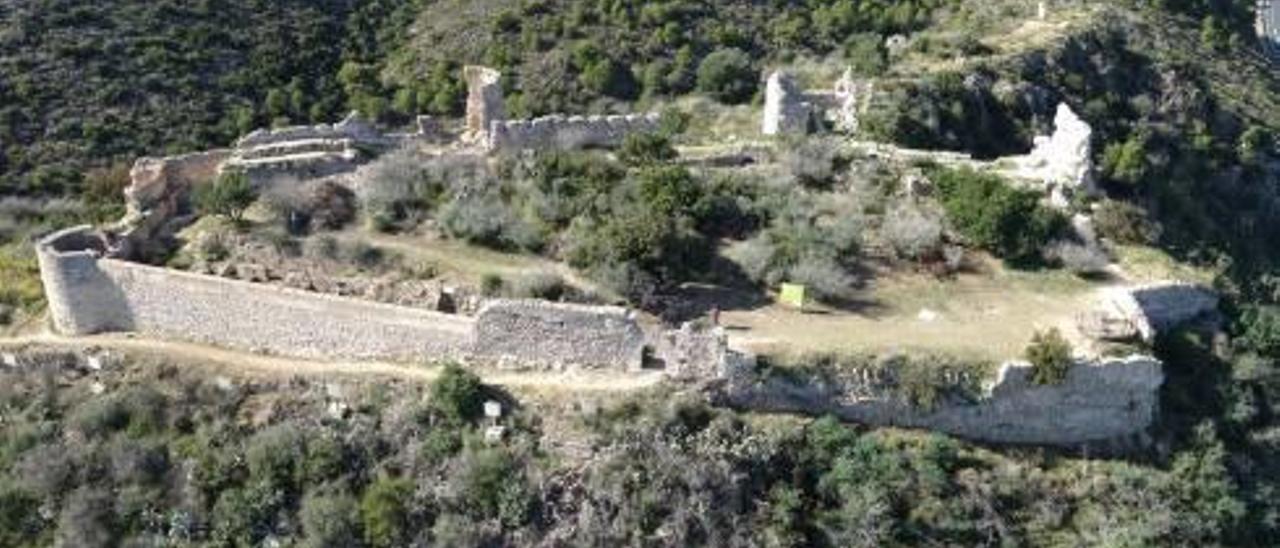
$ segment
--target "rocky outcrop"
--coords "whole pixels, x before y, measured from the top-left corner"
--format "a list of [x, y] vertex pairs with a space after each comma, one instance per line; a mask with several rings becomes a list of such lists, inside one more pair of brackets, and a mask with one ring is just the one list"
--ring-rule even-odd
[[1161, 362], [1147, 356], [1133, 356], [1077, 363], [1060, 384], [1040, 385], [1031, 382], [1031, 365], [1012, 361], [1002, 366], [994, 382], [974, 394], [959, 388], [961, 380], [942, 381], [934, 387], [940, 398], [931, 405], [921, 405], [903, 396], [903, 390], [892, 374], [870, 371], [830, 372], [824, 376], [808, 377], [797, 374], [763, 375], [743, 366], [731, 373], [720, 393], [726, 404], [753, 410], [835, 415], [843, 419], [868, 425], [927, 429], [977, 441], [1006, 444], [1056, 445], [1076, 448], [1088, 444], [1125, 447], [1140, 445], [1157, 415], [1160, 388], [1164, 379]]
[[1099, 340], [1119, 341], [1140, 340], [1147, 343], [1152, 343], [1159, 334], [1201, 319], [1212, 319], [1217, 313], [1219, 301], [1217, 294], [1206, 288], [1192, 284], [1167, 282], [1133, 287], [1107, 288], [1100, 290], [1093, 308], [1082, 315], [1079, 320], [1079, 329], [1086, 335]]
[[812, 124], [813, 106], [808, 102], [792, 77], [783, 71], [777, 71], [770, 75], [767, 82], [762, 129], [762, 133], [769, 136], [786, 135], [801, 135], [809, 132]]

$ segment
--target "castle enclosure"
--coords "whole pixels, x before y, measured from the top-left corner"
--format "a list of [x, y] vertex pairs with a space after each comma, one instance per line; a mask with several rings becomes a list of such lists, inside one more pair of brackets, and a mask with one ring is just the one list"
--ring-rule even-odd
[[569, 369], [576, 368], [638, 370], [646, 339], [632, 315], [619, 308], [502, 301], [488, 306], [480, 319], [165, 269], [104, 257], [106, 246], [90, 227], [80, 227], [57, 232], [38, 243], [37, 254], [55, 328], [67, 336], [112, 332], [130, 332], [290, 356], [336, 359], [434, 360], [452, 358], [497, 362], [509, 367]]

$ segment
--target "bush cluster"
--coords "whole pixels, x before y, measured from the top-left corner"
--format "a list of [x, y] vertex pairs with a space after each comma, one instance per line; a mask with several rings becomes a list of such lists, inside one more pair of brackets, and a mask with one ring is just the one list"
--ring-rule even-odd
[[1039, 193], [1014, 188], [998, 176], [963, 169], [937, 169], [930, 176], [937, 186], [948, 220], [955, 229], [974, 245], [985, 249], [1015, 265], [1033, 265], [1042, 261], [1045, 246], [1065, 230], [1066, 222], [1062, 215], [1041, 206]]

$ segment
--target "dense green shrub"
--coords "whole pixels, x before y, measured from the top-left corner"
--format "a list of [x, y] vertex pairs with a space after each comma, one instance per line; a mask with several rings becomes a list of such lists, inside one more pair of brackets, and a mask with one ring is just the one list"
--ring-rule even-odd
[[1045, 385], [1059, 384], [1066, 380], [1068, 372], [1074, 363], [1071, 345], [1056, 328], [1043, 332], [1037, 332], [1025, 352], [1025, 357], [1032, 366], [1031, 381], [1036, 384]]
[[519, 250], [538, 251], [544, 244], [543, 235], [494, 190], [484, 192], [456, 194], [439, 212], [440, 225], [448, 236], [476, 244], [503, 250]]
[[450, 363], [443, 368], [438, 378], [430, 384], [430, 401], [432, 408], [448, 421], [455, 422], [470, 421], [480, 417], [485, 396], [483, 385], [479, 377], [455, 363]]
[[699, 91], [706, 93], [722, 102], [732, 104], [745, 102], [753, 96], [759, 84], [759, 78], [746, 53], [734, 48], [715, 50], [703, 60], [697, 71], [697, 86]]
[[677, 153], [668, 135], [661, 133], [636, 133], [627, 136], [618, 152], [618, 159], [625, 164], [632, 167], [637, 167], [651, 165], [672, 160], [677, 157]]
[[381, 477], [367, 487], [359, 505], [359, 511], [365, 542], [368, 546], [376, 548], [389, 548], [402, 545], [408, 540], [407, 535], [411, 525], [408, 504], [413, 492], [413, 484], [406, 480]]
[[1238, 321], [1239, 338], [1235, 341], [1245, 350], [1273, 360], [1280, 364], [1280, 306], [1252, 306], [1243, 311]]
[[1159, 229], [1149, 218], [1146, 212], [1137, 206], [1126, 202], [1114, 200], [1104, 200], [1094, 210], [1094, 222], [1098, 235], [1117, 243], [1124, 244], [1148, 245], [1156, 243], [1159, 235]]
[[1037, 193], [1013, 188], [999, 176], [981, 173], [966, 168], [936, 170], [931, 176], [939, 189], [949, 222], [974, 245], [986, 249], [1016, 265], [1036, 264], [1042, 260], [1041, 253], [1047, 243], [1064, 230], [1065, 222], [1061, 215], [1040, 205], [1040, 197]]
[[220, 176], [215, 182], [197, 187], [195, 201], [204, 214], [223, 216], [234, 223], [239, 224], [243, 222], [244, 213], [258, 198], [257, 193], [245, 173], [237, 171], [228, 171]]
[[302, 500], [299, 515], [305, 537], [304, 546], [318, 548], [341, 546], [356, 546], [361, 538], [360, 526], [357, 517], [357, 504], [353, 498], [345, 494], [310, 493]]

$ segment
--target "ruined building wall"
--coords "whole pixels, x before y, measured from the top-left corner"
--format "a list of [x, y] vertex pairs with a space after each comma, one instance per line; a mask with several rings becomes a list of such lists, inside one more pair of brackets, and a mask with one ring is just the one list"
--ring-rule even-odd
[[555, 304], [536, 301], [520, 301], [498, 300], [485, 305], [477, 318], [475, 334], [475, 352], [477, 356], [498, 362], [503, 367], [526, 368], [532, 367], [562, 370], [574, 368], [638, 370], [642, 368], [646, 338], [632, 312], [622, 308]]
[[84, 227], [61, 232], [38, 250], [54, 324], [63, 334], [82, 335], [109, 331], [126, 331], [300, 357], [352, 359], [434, 359], [464, 353], [473, 324], [470, 318], [170, 270], [95, 256], [97, 252], [74, 249], [91, 241], [90, 231]]
[[577, 116], [554, 115], [528, 120], [495, 121], [491, 124], [487, 144], [489, 151], [513, 151], [529, 149], [552, 149], [569, 150], [589, 148], [611, 148], [619, 146], [629, 134], [658, 131], [660, 117], [656, 112], [641, 115]]
[[731, 405], [758, 410], [834, 414], [840, 418], [874, 426], [892, 426], [933, 430], [973, 440], [996, 443], [1077, 446], [1083, 444], [1130, 444], [1140, 439], [1156, 419], [1160, 387], [1164, 380], [1161, 362], [1147, 356], [1134, 356], [1127, 358], [1110, 358], [1074, 365], [1063, 382], [1055, 385], [1036, 385], [1030, 381], [1031, 365], [1023, 363], [1004, 364], [995, 382], [984, 395], [970, 402], [960, 398], [946, 398], [931, 409], [922, 409], [904, 400], [887, 387], [868, 381], [866, 376], [852, 372], [830, 379], [799, 381], [781, 376], [763, 378], [746, 367], [729, 374], [723, 396]]
[[104, 243], [90, 227], [79, 227], [56, 233], [39, 243], [37, 250], [50, 309], [58, 332], [73, 336], [107, 332], [132, 332], [293, 356], [338, 359], [434, 360], [444, 358], [472, 359], [520, 368], [640, 370], [646, 339], [631, 313], [621, 308], [555, 304], [532, 301], [496, 301], [475, 318], [164, 269], [103, 257]]

